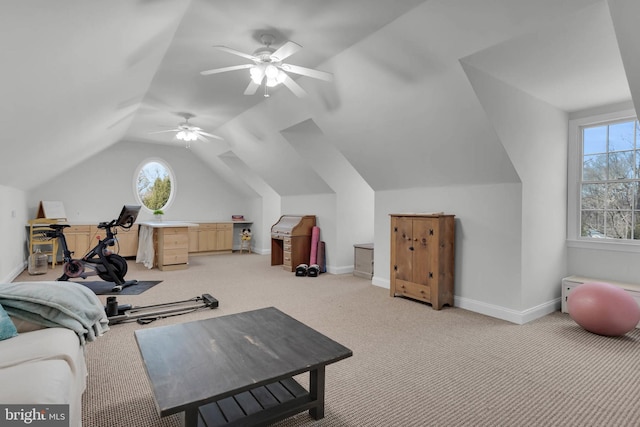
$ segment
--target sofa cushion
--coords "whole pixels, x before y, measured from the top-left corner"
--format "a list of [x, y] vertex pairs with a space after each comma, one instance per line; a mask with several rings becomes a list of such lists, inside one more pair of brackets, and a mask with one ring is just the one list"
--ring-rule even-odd
[[[77, 366], [78, 360], [78, 353], [82, 353], [82, 348], [78, 337], [73, 331], [63, 328], [48, 328], [20, 334], [11, 340], [0, 342], [0, 368], [4, 368], [32, 361], [56, 359], [66, 361], [70, 366], [74, 373], [79, 369], [84, 371], [83, 367]], [[84, 364], [84, 357], [82, 361]]]
[[82, 395], [86, 388], [87, 369], [84, 354], [85, 347], [80, 344], [80, 339], [74, 331], [63, 328], [47, 328], [19, 334], [14, 338], [0, 342], [0, 402], [5, 403], [28, 404], [26, 403], [43, 404], [52, 403], [69, 404], [69, 425], [73, 427], [82, 427]]
[[0, 341], [17, 336], [18, 334], [15, 326], [2, 306], [0, 304]]
[[71, 395], [75, 390], [74, 377], [71, 372], [70, 366], [63, 360], [42, 360], [44, 361], [31, 362], [0, 369], [0, 383], [8, 385], [8, 393], [2, 393], [2, 404], [69, 404], [75, 398]]

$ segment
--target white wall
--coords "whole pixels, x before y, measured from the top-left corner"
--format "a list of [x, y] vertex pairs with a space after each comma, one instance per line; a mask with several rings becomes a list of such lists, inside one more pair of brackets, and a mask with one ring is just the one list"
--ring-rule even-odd
[[27, 240], [27, 231], [26, 226], [29, 219], [27, 212], [26, 192], [10, 187], [0, 185], [0, 199], [2, 202], [0, 205], [0, 234], [2, 237], [2, 241], [0, 245], [0, 282], [8, 282], [14, 279], [18, 274], [22, 272], [25, 266], [26, 254], [28, 253]]
[[568, 270], [567, 275], [576, 275], [599, 279], [617, 281], [628, 283], [640, 284], [640, 269], [638, 261], [640, 254], [636, 252], [614, 250], [590, 249], [575, 247], [570, 247], [568, 251]]
[[295, 125], [281, 132], [286, 139], [298, 152], [307, 163], [329, 186], [335, 193], [336, 210], [335, 215], [335, 226], [332, 232], [335, 236], [335, 241], [331, 242], [332, 255], [330, 271], [337, 273], [350, 273], [353, 269], [353, 244], [373, 242], [374, 212], [374, 191], [352, 165], [313, 121], [309, 119]]
[[457, 186], [376, 192], [376, 207], [374, 259], [374, 285], [390, 288], [390, 221], [389, 214], [411, 212], [443, 212], [456, 215], [455, 285], [454, 292], [457, 306], [507, 319], [506, 310], [519, 310], [521, 290], [521, 247], [522, 215], [520, 203], [522, 193], [520, 183], [508, 184]]
[[566, 248], [568, 115], [552, 106], [467, 64], [462, 63], [483, 108], [494, 127], [522, 182], [522, 284], [521, 309], [530, 309], [537, 306], [546, 306], [542, 314], [554, 311], [559, 305], [561, 279], [566, 275], [567, 252]]
[[[170, 146], [129, 142], [125, 141], [113, 146], [70, 171], [37, 188], [29, 194], [27, 202], [30, 216], [34, 216], [40, 200], [58, 200], [63, 202], [69, 221], [73, 223], [96, 223], [113, 219], [118, 215], [123, 204], [137, 204], [133, 187], [135, 171], [142, 162], [151, 158], [160, 158], [167, 163], [175, 174], [176, 197], [165, 212], [165, 219], [170, 220], [201, 221], [230, 221], [233, 214], [242, 214], [249, 219], [253, 210], [252, 200], [243, 194], [239, 194], [209, 168], [190, 150], [180, 146]], [[153, 218], [150, 212], [143, 210], [139, 216], [139, 222]]]

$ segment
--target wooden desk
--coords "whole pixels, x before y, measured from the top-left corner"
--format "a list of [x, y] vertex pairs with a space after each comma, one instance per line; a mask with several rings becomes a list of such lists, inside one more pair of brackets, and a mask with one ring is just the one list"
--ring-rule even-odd
[[[197, 321], [134, 331], [135, 336], [153, 392], [159, 415], [162, 417], [185, 411], [185, 427], [193, 427], [198, 425], [219, 426], [230, 424], [248, 426], [269, 424], [307, 410], [314, 419], [324, 418], [324, 401], [325, 369], [327, 365], [352, 356], [352, 351], [273, 307]], [[292, 376], [309, 371], [309, 392], [296, 382]]]
[[271, 250], [271, 265], [283, 265], [283, 269], [290, 271], [294, 271], [298, 265], [303, 263], [308, 264], [310, 260], [312, 229], [316, 224], [316, 217], [313, 215], [283, 215], [276, 224], [271, 227], [271, 235], [272, 239]]
[[186, 269], [188, 265], [189, 241], [189, 227], [197, 227], [199, 224], [175, 221], [158, 221], [156, 222], [144, 222], [140, 223], [140, 227], [148, 227], [153, 229], [153, 242], [140, 242], [140, 245], [144, 244], [153, 245], [153, 249], [148, 248], [147, 253], [155, 253], [154, 264], [161, 270], [169, 270]]

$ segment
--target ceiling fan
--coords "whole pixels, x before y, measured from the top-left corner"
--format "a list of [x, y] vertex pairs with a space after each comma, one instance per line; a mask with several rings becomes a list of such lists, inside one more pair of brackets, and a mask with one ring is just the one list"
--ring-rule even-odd
[[176, 132], [175, 136], [177, 139], [185, 142], [185, 147], [190, 149], [190, 142], [198, 140], [208, 142], [210, 141], [206, 137], [222, 140], [224, 139], [220, 137], [206, 132], [199, 127], [191, 125], [188, 120], [196, 116], [186, 113], [183, 114], [181, 114], [185, 121], [178, 124], [177, 128], [169, 129], [161, 131], [151, 132], [149, 134], [154, 134], [170, 132]]
[[269, 34], [261, 35], [261, 40], [264, 45], [251, 54], [244, 53], [225, 46], [213, 46], [215, 48], [251, 60], [253, 64], [238, 65], [202, 71], [200, 75], [208, 75], [249, 68], [251, 80], [244, 93], [246, 95], [254, 95], [264, 81], [265, 87], [264, 97], [269, 97], [268, 88], [276, 86], [281, 83], [291, 90], [297, 97], [303, 97], [307, 95], [306, 91], [290, 77], [288, 73], [296, 74], [326, 81], [330, 81], [334, 78], [331, 73], [281, 62], [300, 50], [302, 46], [289, 40], [276, 50], [271, 46], [275, 38]]

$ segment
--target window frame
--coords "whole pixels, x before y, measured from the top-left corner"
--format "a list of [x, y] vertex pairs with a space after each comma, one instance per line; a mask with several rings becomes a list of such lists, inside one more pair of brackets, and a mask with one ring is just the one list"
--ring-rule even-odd
[[144, 205], [138, 192], [137, 185], [137, 179], [142, 169], [149, 163], [155, 162], [160, 164], [165, 167], [169, 174], [171, 182], [171, 192], [168, 201], [162, 209], [166, 212], [172, 206], [178, 189], [176, 175], [170, 164], [164, 159], [157, 157], [145, 158], [140, 162], [135, 170], [133, 177], [132, 188], [135, 199], [144, 211], [151, 213], [155, 212]]
[[581, 212], [581, 192], [583, 157], [582, 128], [610, 124], [631, 120], [638, 120], [635, 110], [631, 109], [624, 110], [588, 116], [569, 120], [568, 151], [568, 182], [567, 193], [568, 199], [567, 214], [567, 246], [571, 247], [640, 253], [640, 240], [603, 238], [605, 239], [597, 239], [580, 236]]

